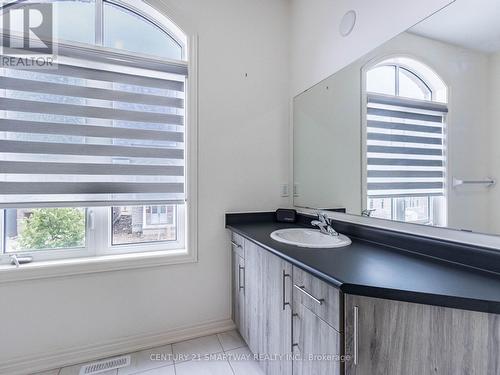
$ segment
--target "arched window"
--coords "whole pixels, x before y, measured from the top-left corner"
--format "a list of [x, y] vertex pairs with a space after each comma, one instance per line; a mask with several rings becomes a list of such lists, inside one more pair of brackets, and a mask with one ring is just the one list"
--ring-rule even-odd
[[415, 99], [426, 100], [432, 100], [432, 90], [419, 76], [410, 70], [399, 65], [388, 64], [378, 66], [372, 69], [368, 72], [367, 85], [367, 91], [383, 94], [406, 97]]
[[433, 101], [443, 103], [447, 103], [447, 88], [442, 79], [431, 69], [424, 64], [414, 59], [403, 57], [398, 57], [385, 60], [377, 64], [368, 70], [366, 76], [366, 91], [370, 93], [375, 93], [401, 97], [418, 100]]
[[[37, 4], [27, 1], [8, 2], [0, 8], [8, 21], [8, 43], [1, 56], [17, 56], [10, 65], [0, 65], [0, 224], [1, 239], [0, 263], [7, 261], [9, 253], [29, 253], [35, 260], [143, 251], [174, 250], [181, 256], [186, 256], [187, 186], [185, 173], [187, 160], [185, 109], [188, 68], [187, 37], [171, 20], [140, 0], [41, 0], [45, 13], [36, 11]], [[15, 40], [26, 40], [53, 46], [54, 63], [42, 67], [18, 64], [25, 60], [26, 44], [15, 45]], [[45, 22], [42, 33], [24, 35], [26, 19], [30, 19], [30, 25]]]
[[440, 77], [431, 69], [419, 61], [404, 57], [397, 57], [382, 61], [366, 71], [366, 138], [365, 150], [366, 180], [364, 201], [366, 209], [371, 210], [372, 217], [430, 225], [446, 226], [446, 199], [445, 178], [446, 174], [445, 145], [445, 125], [447, 112], [447, 88]]
[[[186, 60], [186, 37], [179, 28], [166, 17], [146, 6], [141, 1], [105, 0], [41, 0], [40, 3], [51, 4], [54, 22], [50, 35], [43, 35], [47, 38], [53, 38], [60, 43], [81, 43], [106, 47], [174, 60]], [[3, 6], [4, 10], [20, 9], [30, 9], [30, 2], [17, 0], [9, 2]], [[23, 23], [13, 21], [9, 31], [23, 32]]]

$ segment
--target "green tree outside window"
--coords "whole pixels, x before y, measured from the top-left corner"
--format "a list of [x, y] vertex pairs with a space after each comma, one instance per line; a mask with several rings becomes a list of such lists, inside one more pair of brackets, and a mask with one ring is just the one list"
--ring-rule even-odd
[[19, 236], [19, 243], [22, 249], [46, 249], [63, 248], [80, 247], [84, 245], [85, 241], [85, 211], [77, 208], [38, 208], [32, 210], [31, 214], [22, 221], [22, 230]]

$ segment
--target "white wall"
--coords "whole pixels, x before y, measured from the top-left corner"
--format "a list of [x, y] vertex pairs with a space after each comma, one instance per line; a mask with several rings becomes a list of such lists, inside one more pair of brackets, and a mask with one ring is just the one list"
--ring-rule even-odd
[[[291, 89], [292, 95], [296, 95], [352, 62], [366, 53], [407, 29], [431, 14], [454, 0], [379, 0], [375, 1], [359, 0], [291, 0], [291, 64], [292, 80]], [[351, 35], [346, 38], [341, 37], [338, 30], [341, 18], [349, 9], [354, 9], [357, 13], [357, 24]]]
[[[47, 280], [41, 280], [0, 285], [0, 365], [17, 357], [28, 358], [122, 340], [138, 335], [157, 334], [181, 327], [230, 318], [230, 263], [227, 232], [224, 227], [224, 212], [238, 210], [272, 210], [289, 203], [280, 196], [280, 185], [288, 180], [288, 141], [286, 137], [289, 122], [288, 89], [288, 9], [286, 0], [168, 0], [169, 6], [197, 31], [199, 35], [199, 263]], [[150, 0], [161, 9], [167, 0]]]

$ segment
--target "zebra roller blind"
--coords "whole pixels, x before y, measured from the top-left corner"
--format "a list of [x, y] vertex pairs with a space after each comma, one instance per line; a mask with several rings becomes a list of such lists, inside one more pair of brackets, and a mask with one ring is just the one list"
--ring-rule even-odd
[[159, 63], [156, 59], [149, 64], [147, 59], [141, 60], [142, 68], [133, 67], [120, 60], [115, 53], [108, 61], [101, 54], [98, 62], [91, 58], [83, 59], [81, 49], [77, 59], [63, 61], [53, 69], [23, 69], [2, 68], [0, 76], [0, 207], [31, 207], [44, 204], [78, 205], [82, 206], [154, 203], [180, 203], [185, 201], [184, 103], [187, 66], [177, 63]]
[[384, 197], [408, 197], [438, 195], [444, 195], [445, 189], [445, 171], [444, 130], [446, 115], [448, 111], [446, 105], [440, 103], [420, 101], [370, 93], [368, 97], [367, 118], [367, 190], [369, 198]]

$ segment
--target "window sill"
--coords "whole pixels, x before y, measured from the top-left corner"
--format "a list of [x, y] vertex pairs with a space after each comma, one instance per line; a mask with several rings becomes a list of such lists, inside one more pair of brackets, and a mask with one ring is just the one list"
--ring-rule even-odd
[[18, 268], [11, 265], [0, 265], [0, 284], [2, 283], [58, 277], [69, 277], [77, 275], [89, 274], [122, 270], [155, 267], [176, 264], [196, 262], [196, 256], [185, 250], [169, 250], [167, 251], [161, 251], [127, 254], [109, 255], [81, 258], [33, 262], [28, 264], [22, 265]]

